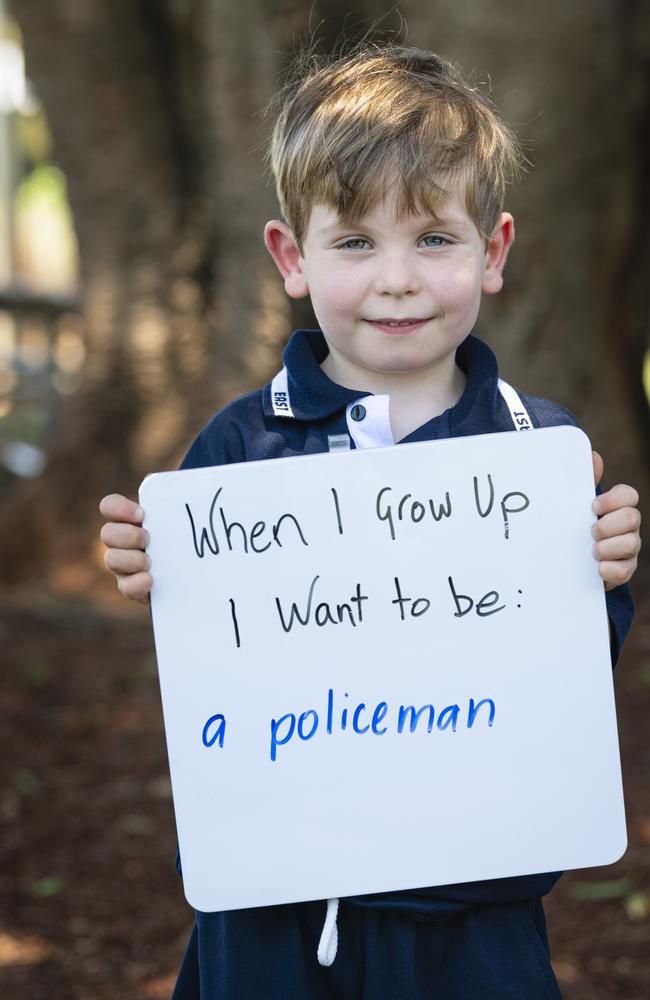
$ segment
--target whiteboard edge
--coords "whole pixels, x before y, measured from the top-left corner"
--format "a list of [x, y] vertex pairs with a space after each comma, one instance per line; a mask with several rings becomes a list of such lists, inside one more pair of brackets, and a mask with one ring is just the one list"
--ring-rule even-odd
[[[145, 476], [139, 487], [139, 498], [143, 497], [152, 480], [173, 479], [187, 472], [205, 472], [216, 469], [229, 469], [241, 467], [259, 466], [268, 462], [283, 463], [307, 462], [322, 458], [327, 452], [317, 452], [312, 454], [283, 456], [271, 459], [261, 459], [216, 465], [211, 465], [151, 472]], [[427, 441], [402, 442], [399, 447], [414, 448], [427, 448], [443, 446], [453, 442], [499, 437], [513, 433], [509, 431], [499, 431], [486, 434], [467, 435], [460, 438], [445, 438]], [[585, 431], [577, 425], [563, 424], [550, 427], [535, 428], [535, 432], [578, 435], [585, 440], [591, 453], [593, 446]], [[355, 449], [337, 454], [335, 458], [349, 461], [352, 456], [391, 449], [395, 446], [385, 446], [380, 448], [359, 450]]]

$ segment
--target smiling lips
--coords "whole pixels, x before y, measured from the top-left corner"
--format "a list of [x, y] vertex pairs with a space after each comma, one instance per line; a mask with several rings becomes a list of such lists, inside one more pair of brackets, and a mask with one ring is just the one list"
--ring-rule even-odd
[[402, 334], [410, 332], [428, 322], [428, 318], [408, 318], [404, 319], [382, 318], [375, 320], [367, 320], [370, 324], [384, 331], [393, 334]]

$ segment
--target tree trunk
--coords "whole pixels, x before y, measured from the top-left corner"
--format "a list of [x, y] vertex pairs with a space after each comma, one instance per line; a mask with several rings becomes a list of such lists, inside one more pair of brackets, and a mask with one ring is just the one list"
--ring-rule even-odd
[[256, 114], [271, 92], [270, 44], [262, 10], [221, 0], [202, 0], [185, 8], [152, 0], [118, 0], [86, 6], [67, 0], [45, 10], [39, 0], [24, 0], [17, 11], [25, 42], [28, 71], [44, 99], [60, 165], [66, 175], [80, 249], [83, 311], [88, 359], [80, 392], [60, 408], [50, 441], [48, 468], [38, 480], [18, 486], [5, 506], [0, 521], [2, 579], [6, 582], [28, 579], [54, 565], [54, 582], [84, 587], [89, 553], [98, 529], [97, 501], [109, 491], [133, 494], [145, 473], [174, 465], [195, 431], [218, 406], [269, 374], [288, 329], [288, 310], [260, 237], [264, 221], [274, 212], [272, 192], [260, 183], [263, 132]]
[[508, 195], [507, 204], [518, 222], [516, 243], [508, 263], [504, 291], [481, 307], [480, 330], [497, 350], [504, 377], [527, 391], [557, 400], [572, 409], [604, 458], [607, 482], [624, 480], [645, 488], [650, 444], [647, 403], [641, 386], [649, 300], [647, 276], [650, 251], [647, 204], [649, 80], [641, 39], [648, 37], [648, 9], [640, 4], [597, 0], [587, 5], [574, 0], [541, 5], [529, 0], [514, 5], [500, 1], [487, 5], [477, 0], [438, 0], [433, 5], [411, 0], [405, 11], [414, 40], [451, 58], [493, 89], [492, 96], [524, 141], [534, 169]]

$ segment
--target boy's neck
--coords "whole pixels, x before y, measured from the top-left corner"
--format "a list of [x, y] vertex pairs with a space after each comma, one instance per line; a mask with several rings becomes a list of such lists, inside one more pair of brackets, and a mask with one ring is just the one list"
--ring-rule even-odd
[[356, 366], [347, 366], [344, 358], [329, 353], [320, 366], [332, 381], [347, 388], [365, 391], [374, 395], [390, 395], [390, 422], [394, 440], [399, 441], [423, 424], [444, 412], [458, 401], [465, 387], [467, 377], [457, 365], [453, 353], [442, 359], [435, 365], [423, 370], [402, 372], [383, 372], [366, 369], [361, 370]]

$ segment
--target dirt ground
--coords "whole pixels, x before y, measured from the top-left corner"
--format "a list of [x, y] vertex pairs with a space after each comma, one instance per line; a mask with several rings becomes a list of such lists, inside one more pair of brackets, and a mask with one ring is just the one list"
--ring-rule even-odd
[[[150, 1000], [169, 997], [192, 919], [174, 868], [175, 832], [154, 653], [148, 617], [144, 610], [125, 615], [121, 605], [80, 604], [30, 596], [0, 598], [1, 698], [4, 718], [0, 737], [3, 769], [0, 803], [0, 996], [17, 1000]], [[568, 874], [547, 901], [554, 965], [566, 1000], [646, 1000], [650, 995], [650, 759], [647, 718], [650, 707], [650, 601], [646, 603], [615, 675], [630, 843], [626, 856], [614, 866]]]

